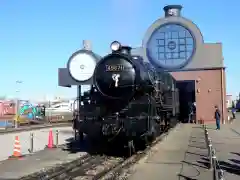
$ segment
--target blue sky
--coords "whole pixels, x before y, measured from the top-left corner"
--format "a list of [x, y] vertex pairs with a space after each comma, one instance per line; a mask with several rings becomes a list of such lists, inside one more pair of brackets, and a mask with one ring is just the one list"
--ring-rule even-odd
[[[158, 18], [164, 15], [162, 8], [168, 4], [179, 4], [183, 5], [182, 15], [192, 20], [197, 24], [203, 33], [205, 42], [223, 42], [223, 50], [224, 62], [227, 69], [227, 92], [236, 95], [240, 90], [240, 81], [238, 81], [240, 60], [239, 62], [240, 23], [238, 22], [240, 17], [239, 12], [240, 1], [213, 1], [205, 0], [197, 1], [183, 0], [179, 1], [175, 0], [113, 0], [90, 0], [86, 1], [76, 0], [63, 1], [57, 0], [26, 1], [16, 0], [0, 0], [0, 58], [1, 64], [0, 68], [1, 80], [0, 96], [6, 95], [11, 96], [19, 96], [23, 98], [39, 99], [47, 95], [51, 96], [55, 94], [74, 97], [76, 93], [76, 88], [62, 88], [58, 87], [57, 75], [59, 67], [64, 67], [68, 59], [73, 52], [81, 48], [83, 39], [88, 39], [92, 41], [93, 45], [93, 50], [98, 54], [103, 55], [109, 51], [109, 44], [114, 40], [118, 40], [124, 44], [128, 44], [134, 46], [139, 46], [148, 27]], [[24, 82], [17, 86], [15, 81], [20, 80]], [[21, 91], [16, 93], [16, 88]]]

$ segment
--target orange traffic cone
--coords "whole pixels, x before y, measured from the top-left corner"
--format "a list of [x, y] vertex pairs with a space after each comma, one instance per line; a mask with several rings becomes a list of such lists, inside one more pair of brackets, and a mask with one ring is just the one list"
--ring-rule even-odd
[[18, 158], [22, 157], [21, 150], [21, 148], [19, 138], [18, 136], [15, 136], [15, 140], [14, 147], [13, 155], [8, 158]]
[[53, 134], [51, 129], [49, 132], [48, 141], [48, 145], [45, 147], [51, 149], [55, 147], [53, 143]]

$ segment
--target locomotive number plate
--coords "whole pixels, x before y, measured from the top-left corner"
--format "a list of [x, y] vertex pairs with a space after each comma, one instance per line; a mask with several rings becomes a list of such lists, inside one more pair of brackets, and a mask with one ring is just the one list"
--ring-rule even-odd
[[106, 71], [111, 71], [109, 72], [114, 71], [123, 71], [124, 69], [124, 65], [118, 64], [114, 65], [106, 65]]

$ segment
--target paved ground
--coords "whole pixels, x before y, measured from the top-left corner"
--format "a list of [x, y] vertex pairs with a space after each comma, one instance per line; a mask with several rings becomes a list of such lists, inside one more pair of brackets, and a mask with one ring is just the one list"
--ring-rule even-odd
[[6, 160], [1, 162], [0, 165], [0, 180], [8, 180], [18, 179], [24, 176], [26, 176], [35, 172], [39, 172], [39, 171], [44, 169], [45, 168], [51, 167], [57, 164], [60, 164], [70, 162], [86, 154], [85, 152], [81, 152], [71, 153], [68, 151], [63, 151], [59, 148], [60, 149], [54, 149], [48, 150], [48, 149], [40, 151], [38, 153], [28, 156], [25, 157], [20, 160]]
[[[137, 164], [133, 166], [129, 180], [147, 179], [152, 180], [198, 180], [212, 180], [212, 171], [207, 168], [208, 164], [206, 158], [207, 154], [206, 145], [204, 141], [204, 132], [201, 126], [192, 124], [180, 124], [167, 136], [166, 140], [161, 142], [155, 146], [149, 154]], [[225, 180], [240, 180], [240, 121], [236, 120], [232, 124], [222, 125], [220, 131], [215, 130], [215, 125], [208, 125], [209, 133], [209, 137], [211, 137], [213, 143], [213, 147], [216, 149], [220, 167], [225, 171]], [[85, 152], [70, 153], [69, 151], [63, 151], [59, 149], [54, 150], [45, 150], [30, 156], [25, 157], [21, 160], [7, 160], [0, 163], [0, 179], [15, 178], [35, 172], [44, 167], [49, 167], [55, 164], [73, 160], [85, 154]], [[71, 130], [67, 129], [65, 131], [59, 128], [62, 133], [62, 136], [72, 136]], [[47, 130], [41, 130], [47, 134]], [[44, 142], [48, 142], [46, 137]], [[47, 143], [41, 143], [45, 145]]]
[[[156, 180], [162, 179], [163, 180], [201, 180], [212, 179], [212, 171], [208, 170], [207, 152], [204, 137], [203, 130], [197, 125], [185, 124], [181, 124], [173, 133], [168, 136], [167, 140], [160, 143], [154, 147], [152, 152], [148, 156], [133, 167], [132, 172], [133, 173], [129, 178], [129, 180], [147, 179]], [[224, 176], [226, 180], [240, 180], [240, 117], [231, 124], [222, 125], [220, 131], [215, 130], [215, 125], [213, 124], [208, 126], [209, 136], [212, 140], [213, 146], [216, 150], [219, 167], [224, 171]]]
[[239, 180], [240, 178], [240, 118], [237, 118], [232, 124], [228, 125], [222, 125], [220, 131], [216, 131], [214, 126], [208, 126], [209, 136], [212, 140], [213, 144], [213, 146], [216, 150], [216, 154], [219, 161], [220, 168], [224, 171], [225, 177], [226, 180]]
[[53, 131], [54, 139], [55, 142], [55, 131], [59, 129], [59, 144], [64, 144], [68, 138], [74, 137], [73, 136], [73, 134], [72, 127], [67, 126], [69, 127], [63, 127], [49, 128], [24, 132], [19, 132], [8, 134], [0, 134], [0, 144], [1, 147], [0, 152], [0, 161], [6, 159], [13, 154], [15, 136], [19, 136], [20, 143], [21, 147], [21, 153], [24, 154], [29, 154], [28, 150], [30, 147], [30, 133], [33, 132], [34, 134], [34, 152], [44, 149], [48, 142], [48, 134], [50, 129], [54, 130]]
[[132, 168], [133, 174], [129, 178], [129, 180], [148, 179], [155, 180], [194, 180], [196, 179], [207, 180], [212, 178], [212, 173], [207, 168], [206, 160], [203, 158], [206, 158], [207, 154], [206, 146], [203, 138], [204, 136], [203, 130], [198, 125], [186, 124], [180, 124], [167, 138], [165, 141], [161, 142], [155, 146], [150, 154], [146, 158], [142, 160]]

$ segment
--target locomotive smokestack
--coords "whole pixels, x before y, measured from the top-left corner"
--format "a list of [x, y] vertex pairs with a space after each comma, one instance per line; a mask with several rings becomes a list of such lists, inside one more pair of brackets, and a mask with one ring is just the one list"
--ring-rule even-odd
[[180, 17], [181, 16], [181, 12], [182, 6], [180, 5], [168, 5], [163, 8], [163, 9], [165, 13], [165, 17], [172, 17], [170, 16]]

